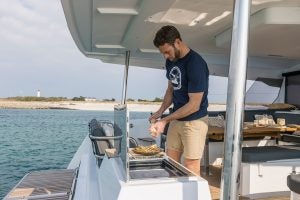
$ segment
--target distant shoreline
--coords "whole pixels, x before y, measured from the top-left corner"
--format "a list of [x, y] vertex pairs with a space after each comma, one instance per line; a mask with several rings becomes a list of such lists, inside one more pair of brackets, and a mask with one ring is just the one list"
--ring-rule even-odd
[[[62, 101], [54, 102], [46, 101], [48, 102], [40, 101], [18, 101], [0, 99], [0, 109], [54, 109], [77, 110], [86, 110], [113, 111], [114, 105], [118, 105], [118, 102], [102, 102], [98, 101], [94, 102], [78, 101]], [[149, 102], [142, 103], [138, 102], [139, 103], [133, 102], [129, 102], [128, 104], [127, 102], [128, 108], [129, 110], [134, 111], [139, 111], [144, 112], [151, 111], [155, 111], [159, 108], [160, 104], [161, 103]]]
[[[114, 105], [116, 105], [120, 102], [102, 102], [98, 101], [94, 102], [78, 101], [64, 101], [54, 102], [32, 101], [15, 101], [3, 99], [0, 99], [0, 109], [59, 109], [80, 110], [103, 111], [113, 111]], [[160, 102], [129, 102], [127, 103], [129, 111], [146, 112], [154, 112], [158, 110], [161, 104]], [[216, 111], [225, 110], [226, 105], [220, 104], [209, 104], [209, 110]]]

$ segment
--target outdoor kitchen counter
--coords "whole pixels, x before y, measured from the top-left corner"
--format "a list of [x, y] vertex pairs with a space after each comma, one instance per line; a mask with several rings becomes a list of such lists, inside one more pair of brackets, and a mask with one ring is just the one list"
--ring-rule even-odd
[[[260, 137], [269, 136], [274, 137], [278, 137], [279, 132], [280, 133], [289, 132], [291, 133], [297, 131], [297, 128], [295, 127], [282, 126], [274, 127], [255, 127], [252, 125], [248, 125], [252, 123], [250, 122], [246, 122], [247, 125], [244, 125], [243, 133], [243, 137], [245, 138]], [[208, 138], [210, 139], [219, 140], [223, 140], [224, 138], [224, 128], [222, 127], [214, 127], [210, 126], [208, 129]]]
[[[265, 136], [269, 136], [277, 139], [280, 138], [280, 134], [285, 133], [292, 133], [296, 131], [298, 127], [296, 126], [291, 127], [287, 126], [281, 126], [275, 127], [277, 126], [269, 127], [265, 126], [257, 127], [253, 126], [253, 122], [244, 122], [243, 134], [243, 138], [264, 138]], [[209, 140], [215, 140], [220, 141], [224, 140], [224, 128], [222, 127], [215, 127], [209, 126], [208, 131], [208, 137], [206, 137], [205, 147], [204, 152], [204, 164], [206, 175], [209, 175]]]

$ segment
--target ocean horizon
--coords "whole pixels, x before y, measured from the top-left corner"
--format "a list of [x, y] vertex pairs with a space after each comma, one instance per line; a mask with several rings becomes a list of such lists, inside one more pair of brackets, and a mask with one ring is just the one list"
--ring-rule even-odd
[[[95, 117], [98, 120], [108, 120], [113, 121], [113, 111], [94, 111], [72, 110], [30, 109], [0, 109], [0, 138], [1, 136], [0, 150], [0, 200], [17, 184], [24, 175], [32, 171], [41, 170], [58, 169], [62, 169], [67, 167], [73, 156], [85, 137], [88, 133], [88, 122]], [[143, 119], [149, 117], [149, 112], [130, 112], [130, 119]]]

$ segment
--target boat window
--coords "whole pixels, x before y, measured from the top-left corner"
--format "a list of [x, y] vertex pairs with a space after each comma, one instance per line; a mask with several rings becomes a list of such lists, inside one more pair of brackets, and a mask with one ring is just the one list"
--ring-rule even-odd
[[273, 103], [276, 99], [278, 96], [282, 83], [283, 79], [262, 78], [261, 78], [257, 78], [246, 92], [245, 103], [251, 103], [266, 104]]
[[299, 94], [300, 88], [300, 72], [296, 73], [293, 73], [286, 75], [286, 100], [285, 98], [286, 103], [294, 105], [300, 108], [300, 92]]

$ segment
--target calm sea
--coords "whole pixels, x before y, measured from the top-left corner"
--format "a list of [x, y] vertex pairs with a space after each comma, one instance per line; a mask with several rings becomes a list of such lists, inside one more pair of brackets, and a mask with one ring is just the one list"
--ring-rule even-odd
[[[57, 169], [66, 168], [74, 154], [88, 132], [88, 122], [94, 118], [99, 119], [113, 120], [113, 112], [107, 111], [89, 111], [67, 110], [38, 110], [4, 109], [0, 109], [0, 199], [2, 199], [18, 182], [26, 173], [35, 170]], [[140, 119], [149, 117], [149, 112], [133, 112], [129, 115], [131, 119]]]

